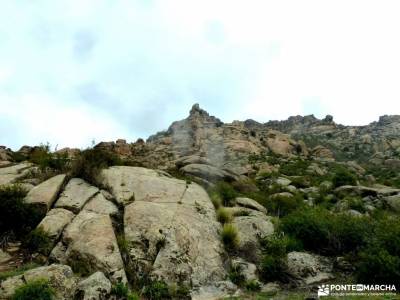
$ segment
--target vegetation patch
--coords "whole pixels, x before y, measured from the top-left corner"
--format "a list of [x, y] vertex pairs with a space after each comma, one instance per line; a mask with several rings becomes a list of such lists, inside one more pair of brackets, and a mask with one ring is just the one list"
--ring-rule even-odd
[[150, 300], [154, 300], [171, 299], [171, 297], [168, 285], [164, 282], [160, 281], [151, 281], [150, 283], [145, 286], [143, 290], [143, 294], [146, 298]]
[[119, 157], [119, 156], [111, 152], [101, 149], [97, 148], [93, 148], [82, 151], [78, 156], [72, 163], [71, 174], [72, 177], [78, 177], [83, 179], [90, 183], [95, 184], [97, 183], [98, 176], [101, 170], [108, 167], [118, 165], [124, 165], [123, 161]]
[[234, 283], [239, 286], [241, 286], [243, 285], [245, 281], [245, 277], [242, 272], [242, 266], [239, 264], [234, 264], [236, 265], [231, 265], [230, 272], [229, 270], [228, 276], [230, 280]]
[[225, 223], [229, 223], [231, 222], [233, 217], [231, 212], [226, 208], [222, 207], [220, 207], [217, 211], [217, 219], [220, 223], [225, 224]]
[[234, 204], [234, 200], [237, 196], [238, 194], [232, 186], [232, 185], [226, 182], [221, 181], [217, 183], [214, 187], [209, 190], [209, 194], [213, 196], [210, 198], [214, 198], [218, 197], [221, 201], [223, 206], [233, 206]]
[[53, 244], [53, 242], [46, 232], [41, 228], [39, 227], [30, 232], [23, 240], [22, 244], [23, 248], [29, 250], [31, 253], [38, 252], [42, 254], [47, 255], [51, 252]]
[[12, 185], [8, 186], [0, 186], [0, 236], [13, 235], [17, 238], [21, 238], [35, 228], [41, 220], [43, 216], [41, 210], [34, 206], [25, 203], [24, 201], [27, 191], [18, 185]]
[[372, 233], [371, 219], [367, 217], [357, 217], [347, 214], [335, 214], [321, 207], [310, 208], [305, 206], [304, 208], [293, 212], [281, 220], [281, 227], [282, 231], [296, 239], [302, 241], [305, 249], [311, 251], [328, 255], [339, 255], [353, 251], [365, 245], [367, 239]]
[[35, 263], [28, 263], [23, 265], [22, 265], [17, 268], [16, 269], [0, 273], [0, 283], [8, 278], [20, 275], [27, 271], [28, 270], [38, 267], [39, 265]]
[[222, 241], [225, 246], [227, 250], [233, 250], [237, 248], [239, 244], [239, 240], [237, 228], [232, 224], [228, 224], [230, 223], [224, 225], [222, 230], [221, 237]]
[[15, 293], [14, 294], [11, 299], [14, 300], [50, 300], [54, 299], [55, 294], [53, 289], [46, 280], [38, 280], [26, 284], [16, 289]]

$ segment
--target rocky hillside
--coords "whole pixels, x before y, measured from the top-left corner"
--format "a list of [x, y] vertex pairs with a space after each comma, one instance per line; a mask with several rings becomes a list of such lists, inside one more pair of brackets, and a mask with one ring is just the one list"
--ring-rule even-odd
[[123, 140], [104, 142], [85, 150], [65, 148], [52, 153], [46, 145], [34, 147], [26, 146], [15, 152], [5, 147], [0, 147], [0, 299], [108, 299], [223, 299], [229, 297], [236, 299], [284, 299], [291, 296], [314, 297], [320, 283], [344, 283], [393, 284], [400, 288], [400, 176], [400, 116], [383, 116], [379, 121], [360, 127], [337, 125], [329, 115], [321, 121], [312, 116], [292, 117], [285, 121], [272, 121], [262, 124], [252, 120], [224, 123], [194, 104], [187, 119], [172, 123], [167, 130], [131, 144]]

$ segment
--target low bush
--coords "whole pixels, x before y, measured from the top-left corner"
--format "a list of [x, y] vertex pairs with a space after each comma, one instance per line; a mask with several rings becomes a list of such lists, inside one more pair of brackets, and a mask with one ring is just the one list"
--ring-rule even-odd
[[268, 254], [263, 257], [259, 266], [259, 270], [261, 278], [265, 281], [273, 281], [277, 280], [280, 281], [284, 281], [286, 276], [285, 276], [287, 268], [287, 260], [286, 256], [281, 257], [269, 255]]
[[257, 280], [253, 279], [254, 280], [249, 280], [245, 283], [245, 287], [247, 291], [252, 292], [256, 292], [261, 290], [261, 286], [259, 282]]
[[236, 197], [237, 196], [237, 192], [235, 190], [229, 183], [225, 182], [221, 181], [223, 182], [219, 182], [210, 190], [210, 194], [214, 194], [218, 195], [221, 199], [224, 206], [231, 206], [233, 205], [233, 201]]
[[222, 205], [222, 200], [220, 196], [217, 192], [213, 191], [209, 193], [210, 198], [212, 203], [213, 204], [215, 209], [217, 209], [221, 207]]
[[303, 205], [304, 201], [303, 197], [299, 194], [292, 196], [281, 195], [277, 194], [279, 195], [270, 196], [268, 200], [266, 202], [265, 200], [265, 205], [269, 212], [274, 215], [279, 216], [284, 216], [297, 209]]
[[302, 242], [290, 236], [286, 235], [279, 234], [275, 234], [260, 241], [263, 252], [269, 255], [278, 257], [282, 257], [286, 255], [286, 253], [293, 251], [303, 251], [303, 246]]
[[231, 250], [236, 249], [239, 244], [238, 232], [235, 226], [231, 224], [225, 224], [223, 227], [222, 233], [221, 234], [221, 238], [223, 243], [228, 250]]
[[24, 201], [27, 191], [18, 185], [13, 185], [9, 186], [0, 186], [0, 235], [12, 232], [17, 238], [22, 237], [36, 227], [43, 217], [43, 214], [40, 209], [25, 203]]
[[11, 299], [14, 300], [52, 300], [54, 296], [54, 291], [50, 286], [48, 282], [44, 280], [38, 280], [36, 281], [30, 282], [16, 289], [15, 293], [14, 294]]
[[217, 219], [220, 223], [224, 224], [226, 223], [230, 223], [232, 219], [232, 215], [230, 211], [227, 209], [223, 207], [220, 207], [217, 211]]
[[146, 298], [150, 300], [154, 300], [171, 299], [171, 297], [168, 286], [165, 282], [159, 281], [153, 281], [149, 283], [149, 284], [145, 286], [143, 290], [143, 294]]
[[116, 165], [123, 165], [123, 161], [115, 154], [105, 150], [97, 148], [93, 148], [82, 151], [74, 161], [73, 161], [71, 169], [71, 175], [74, 177], [78, 177], [83, 179], [92, 184], [96, 184], [101, 169]]
[[400, 222], [398, 218], [385, 215], [377, 218], [372, 234], [369, 236], [366, 247], [361, 250], [358, 258], [356, 274], [360, 282], [380, 284], [399, 283], [400, 281]]
[[263, 257], [259, 265], [259, 271], [262, 279], [266, 281], [272, 281], [276, 280], [283, 281], [287, 281], [288, 276], [287, 273], [287, 253], [291, 251], [298, 251], [302, 250], [302, 246], [301, 242], [290, 237], [279, 234], [275, 234], [260, 241], [263, 252]]
[[352, 251], [356, 251], [365, 244], [368, 237], [370, 236], [372, 228], [370, 221], [367, 217], [357, 217], [346, 214], [334, 214], [325, 209], [320, 207], [312, 208], [305, 207], [294, 212], [281, 219], [281, 230], [296, 239], [302, 241], [304, 249], [329, 255], [338, 255]]
[[365, 209], [363, 201], [361, 198], [353, 197], [348, 197], [344, 199], [345, 202], [346, 200], [349, 208], [360, 212], [363, 213], [365, 212]]
[[400, 257], [391, 254], [385, 249], [377, 247], [368, 247], [359, 253], [358, 261], [356, 271], [357, 277], [360, 282], [372, 284], [398, 284], [400, 281]]
[[229, 271], [228, 276], [230, 280], [234, 283], [239, 286], [241, 286], [243, 285], [245, 281], [245, 277], [243, 273], [242, 272], [242, 268], [240, 264], [235, 264], [237, 265], [232, 265]]
[[34, 148], [32, 152], [29, 156], [29, 161], [38, 165], [42, 172], [50, 170], [54, 170], [60, 172], [64, 172], [68, 170], [69, 166], [69, 160], [67, 154], [51, 153], [49, 144], [43, 144]]
[[169, 287], [169, 293], [172, 299], [179, 299], [183, 300], [187, 299], [191, 299], [190, 294], [190, 289], [188, 285], [184, 284], [174, 284]]
[[288, 162], [282, 164], [279, 170], [282, 173], [289, 176], [302, 176], [306, 174], [306, 171], [310, 164], [310, 162], [306, 160], [300, 158], [296, 158], [296, 159], [289, 160]]
[[113, 295], [119, 298], [125, 298], [128, 296], [129, 292], [129, 288], [123, 283], [120, 282], [112, 286], [111, 293], [111, 295]]
[[335, 165], [329, 170], [332, 175], [331, 176], [331, 180], [333, 184], [334, 187], [337, 187], [345, 185], [356, 185], [357, 183], [357, 179], [356, 175], [343, 166], [339, 165]]
[[128, 300], [140, 300], [140, 296], [135, 292], [132, 292], [128, 293], [128, 294], [126, 298]]
[[47, 233], [43, 231], [43, 229], [39, 227], [30, 232], [23, 240], [22, 244], [23, 248], [28, 250], [32, 253], [37, 252], [41, 253], [45, 255], [48, 255], [52, 249], [53, 243]]

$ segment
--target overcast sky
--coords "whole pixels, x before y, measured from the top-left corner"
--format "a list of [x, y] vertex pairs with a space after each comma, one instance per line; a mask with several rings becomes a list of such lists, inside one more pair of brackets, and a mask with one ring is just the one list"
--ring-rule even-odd
[[47, 142], [59, 147], [69, 146], [86, 147], [93, 139], [97, 142], [125, 138], [130, 142], [167, 128], [172, 121], [185, 118], [192, 104], [198, 102], [200, 106], [225, 122], [250, 118], [263, 122], [273, 119], [285, 119], [292, 115], [313, 114], [319, 118], [332, 113], [336, 122], [347, 124], [365, 124], [377, 120], [380, 114], [400, 114], [400, 1], [336, 0], [295, 1], [171, 0], [122, 1], [112, 0], [60, 0], [54, 1], [2, 0], [0, 4], [0, 143], [16, 149], [25, 144], [32, 145]]

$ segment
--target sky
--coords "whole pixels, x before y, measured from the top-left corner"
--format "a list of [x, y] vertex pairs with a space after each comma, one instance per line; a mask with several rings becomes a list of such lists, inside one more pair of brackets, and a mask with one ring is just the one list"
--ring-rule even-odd
[[167, 128], [172, 122], [186, 117], [192, 105], [196, 103], [225, 122], [252, 119], [262, 122], [285, 119], [293, 115], [314, 115], [322, 119], [327, 113], [333, 115], [336, 122], [348, 125], [364, 125], [377, 120], [380, 115], [400, 113], [400, 2], [396, 0], [341, 0], [289, 1], [249, 0], [245, 1], [205, 0], [119, 0], [1, 0], [0, 5], [0, 144], [16, 149], [24, 145], [35, 145], [48, 142], [54, 147], [88, 147], [92, 142], [109, 141], [124, 137], [129, 143]]

